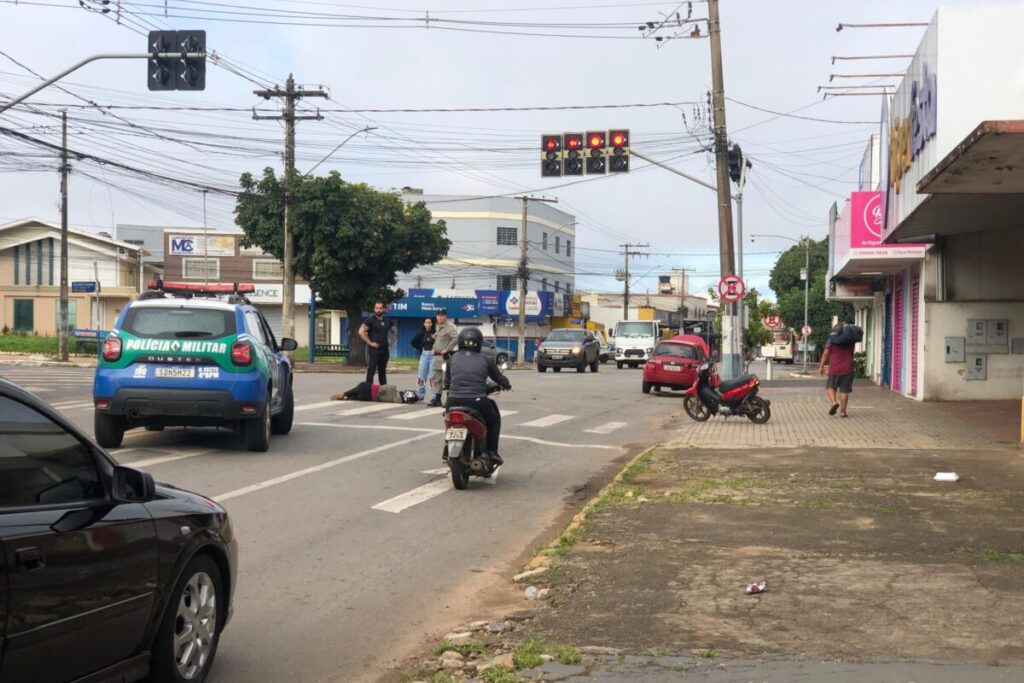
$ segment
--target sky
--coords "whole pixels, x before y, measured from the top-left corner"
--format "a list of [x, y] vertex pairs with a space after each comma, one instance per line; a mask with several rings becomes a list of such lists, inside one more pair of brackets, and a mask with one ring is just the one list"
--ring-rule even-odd
[[[218, 228], [233, 227], [233, 191], [242, 172], [282, 167], [283, 129], [279, 121], [253, 119], [253, 108], [273, 116], [276, 104], [253, 95], [253, 90], [282, 85], [290, 72], [306, 88], [324, 87], [330, 98], [307, 98], [299, 106], [307, 116], [319, 111], [323, 119], [297, 123], [297, 169], [305, 173], [355, 131], [372, 126], [377, 130], [358, 134], [320, 165], [316, 172], [338, 171], [345, 179], [391, 190], [411, 185], [432, 194], [502, 195], [528, 192], [558, 200], [557, 207], [576, 216], [576, 290], [619, 290], [613, 273], [624, 264], [619, 244], [650, 244], [631, 264], [634, 292], [654, 291], [657, 274], [676, 267], [690, 270], [691, 292], [702, 293], [718, 282], [717, 202], [714, 192], [634, 157], [630, 172], [567, 185], [567, 179], [540, 178], [541, 133], [629, 128], [636, 151], [714, 183], [714, 159], [709, 153], [710, 41], [689, 38], [693, 22], [640, 32], [637, 27], [678, 15], [707, 18], [706, 2], [650, 2], [619, 0], [463, 0], [334, 2], [329, 0], [109, 0], [20, 0], [0, 0], [0, 102], [30, 89], [41, 74], [50, 76], [91, 54], [143, 52], [150, 29], [206, 29], [210, 58], [204, 92], [149, 92], [144, 60], [97, 61], [0, 116], [0, 128], [60, 144], [59, 108], [69, 104], [69, 148], [132, 168], [86, 161], [74, 162], [68, 203], [71, 225], [111, 232], [115, 223], [203, 226]], [[877, 132], [882, 99], [876, 95], [823, 98], [818, 86], [899, 84], [899, 77], [830, 78], [831, 74], [897, 74], [906, 68], [909, 58], [832, 62], [832, 56], [913, 54], [925, 28], [836, 28], [838, 23], [928, 22], [939, 4], [932, 0], [721, 0], [721, 15], [727, 122], [730, 140], [740, 145], [752, 163], [744, 197], [744, 280], [764, 293], [774, 259], [803, 235], [825, 238], [829, 207], [856, 189], [858, 170], [869, 136]], [[0, 223], [28, 216], [59, 222], [58, 160], [53, 150], [0, 134]], [[542, 109], [526, 111], [366, 111], [408, 109]]]

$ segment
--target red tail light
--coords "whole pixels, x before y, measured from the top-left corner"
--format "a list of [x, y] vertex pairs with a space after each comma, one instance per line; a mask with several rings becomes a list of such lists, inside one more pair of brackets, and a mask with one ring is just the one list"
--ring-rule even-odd
[[111, 362], [115, 362], [120, 359], [122, 352], [122, 340], [118, 337], [107, 337], [103, 343], [103, 348], [102, 357], [104, 361]]
[[231, 358], [233, 363], [238, 366], [249, 366], [252, 362], [252, 347], [250, 343], [243, 341], [237, 341], [232, 344], [231, 351]]
[[451, 411], [447, 413], [447, 423], [450, 425], [463, 425], [464, 423], [465, 414], [460, 411]]

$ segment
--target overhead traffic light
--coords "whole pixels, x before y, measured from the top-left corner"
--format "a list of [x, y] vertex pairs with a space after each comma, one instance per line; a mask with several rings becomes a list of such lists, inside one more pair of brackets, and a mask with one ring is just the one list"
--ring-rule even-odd
[[[149, 90], [205, 90], [205, 59], [206, 31], [150, 31], [148, 39], [147, 82]], [[188, 54], [202, 54], [202, 57], [187, 57]], [[172, 54], [175, 56], [159, 57], [160, 54]]]
[[585, 140], [588, 151], [585, 169], [587, 174], [606, 174], [605, 145], [606, 147], [606, 131], [587, 131]]
[[186, 30], [177, 32], [177, 47], [182, 55], [179, 61], [179, 70], [177, 86], [177, 90], [205, 90], [206, 56], [199, 58], [188, 58], [183, 55], [200, 53], [205, 55], [206, 31]]
[[563, 153], [564, 163], [564, 175], [569, 176], [579, 176], [584, 174], [584, 163], [581, 156], [584, 149], [584, 133], [566, 133], [563, 135], [564, 149]]
[[736, 183], [740, 183], [742, 172], [743, 157], [741, 149], [738, 144], [733, 144], [728, 151], [729, 174], [732, 181]]
[[608, 134], [608, 144], [611, 149], [609, 167], [610, 172], [616, 173], [629, 171], [629, 129], [619, 129], [617, 130], [610, 130]]
[[149, 35], [148, 50], [151, 56], [148, 60], [148, 90], [175, 90], [178, 62], [176, 58], [161, 58], [154, 56], [160, 53], [168, 53], [173, 52], [176, 38], [176, 31], [151, 31]]
[[542, 135], [542, 152], [541, 156], [542, 164], [542, 177], [560, 177], [562, 174], [562, 163], [561, 159], [562, 141], [562, 136], [557, 134], [549, 134], [547, 135]]

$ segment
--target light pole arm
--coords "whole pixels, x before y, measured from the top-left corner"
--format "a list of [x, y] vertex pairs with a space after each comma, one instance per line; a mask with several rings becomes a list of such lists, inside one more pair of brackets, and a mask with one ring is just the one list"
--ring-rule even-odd
[[45, 80], [40, 84], [19, 97], [4, 104], [0, 105], [0, 113], [18, 104], [84, 66], [94, 61], [109, 59], [142, 59], [157, 58], [166, 59], [179, 58], [198, 59], [207, 57], [206, 52], [196, 53], [134, 53], [112, 54], [99, 54], [91, 56], [83, 60], [53, 77]]

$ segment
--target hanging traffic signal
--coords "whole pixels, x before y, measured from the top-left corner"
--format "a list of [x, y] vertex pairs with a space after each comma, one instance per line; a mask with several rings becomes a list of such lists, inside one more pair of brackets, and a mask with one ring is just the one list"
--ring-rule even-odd
[[732, 181], [738, 183], [740, 182], [742, 169], [743, 160], [742, 151], [738, 144], [733, 144], [728, 151], [729, 174]]
[[177, 47], [182, 55], [179, 62], [177, 90], [204, 90], [206, 69], [205, 56], [200, 58], [190, 58], [183, 55], [200, 53], [205, 55], [206, 31], [185, 30], [177, 32]]
[[606, 136], [606, 131], [587, 131], [585, 140], [588, 151], [585, 169], [587, 174], [606, 174], [605, 150]]
[[608, 135], [609, 145], [611, 149], [609, 168], [610, 172], [616, 173], [629, 171], [629, 130], [625, 129], [619, 129], [617, 130], [610, 130]]
[[[205, 90], [205, 59], [206, 31], [150, 31], [148, 38], [147, 50], [150, 55], [148, 61], [147, 83], [149, 90]], [[160, 54], [173, 54], [173, 57], [159, 57]], [[201, 54], [201, 57], [187, 57], [188, 54]]]
[[560, 177], [562, 174], [562, 163], [561, 159], [562, 141], [562, 136], [557, 134], [549, 134], [547, 135], [542, 135], [542, 152], [541, 156], [542, 164], [541, 169], [542, 173], [542, 177]]
[[176, 40], [176, 31], [149, 31], [148, 50], [150, 54], [148, 61], [148, 89], [156, 91], [163, 90], [172, 90], [176, 89], [178, 62], [175, 58], [158, 58], [156, 54], [173, 52]]
[[563, 155], [564, 163], [564, 175], [569, 176], [579, 176], [584, 174], [584, 163], [581, 155], [584, 149], [584, 133], [566, 133], [563, 135], [564, 147]]

